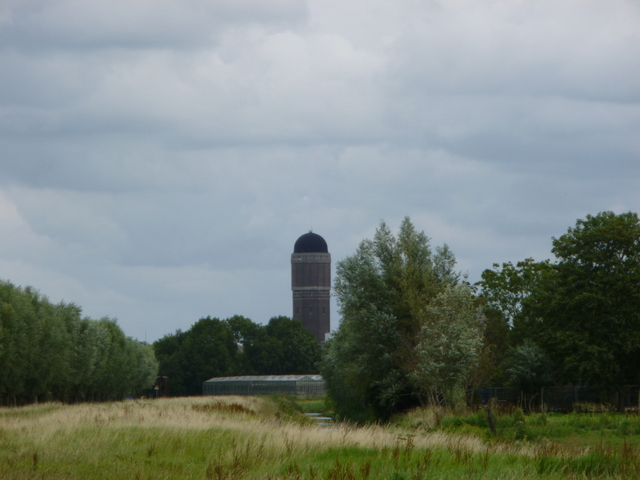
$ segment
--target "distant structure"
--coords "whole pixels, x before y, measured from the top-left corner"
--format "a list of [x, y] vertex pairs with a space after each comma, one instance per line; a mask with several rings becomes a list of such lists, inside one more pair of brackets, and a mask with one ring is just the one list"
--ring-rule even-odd
[[328, 251], [326, 240], [311, 231], [297, 238], [294, 247], [294, 251], [291, 256], [293, 303], [293, 318], [301, 321], [303, 326], [311, 331], [319, 343], [323, 344], [330, 331], [330, 300], [331, 278], [331, 257]]
[[323, 396], [325, 392], [325, 386], [323, 378], [319, 375], [274, 375], [272, 376], [249, 376], [227, 377], [215, 377], [208, 380], [203, 383], [203, 395], [267, 395], [277, 393], [299, 396]]

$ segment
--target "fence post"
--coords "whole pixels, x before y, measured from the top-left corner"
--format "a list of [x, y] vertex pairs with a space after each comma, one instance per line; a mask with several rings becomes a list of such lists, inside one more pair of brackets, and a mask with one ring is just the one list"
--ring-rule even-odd
[[492, 402], [491, 398], [485, 409], [485, 411], [487, 418], [488, 424], [491, 431], [494, 436], [497, 436], [497, 432], [491, 407]]

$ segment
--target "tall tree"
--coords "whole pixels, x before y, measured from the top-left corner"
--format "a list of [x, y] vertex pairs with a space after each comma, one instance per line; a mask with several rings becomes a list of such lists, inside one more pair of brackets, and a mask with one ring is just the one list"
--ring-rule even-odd
[[72, 400], [121, 398], [126, 394], [140, 392], [156, 374], [157, 364], [150, 348], [124, 335], [114, 320], [106, 319], [99, 321], [81, 317], [81, 309], [73, 304], [53, 304], [44, 296], [31, 287], [21, 288], [0, 280], [0, 403], [19, 404], [41, 400]]
[[225, 320], [207, 317], [196, 322], [188, 331], [166, 336], [156, 341], [153, 346], [160, 363], [160, 374], [170, 377], [171, 395], [193, 395], [202, 393], [202, 383], [213, 376], [248, 375], [317, 374], [321, 353], [321, 349], [312, 333], [303, 327], [300, 321], [281, 316], [271, 318], [267, 325], [257, 324], [247, 318], [237, 315]]
[[486, 269], [482, 274], [482, 279], [477, 285], [481, 287], [481, 296], [486, 302], [486, 314], [493, 318], [500, 318], [510, 328], [513, 344], [519, 344], [531, 336], [531, 323], [535, 321], [535, 316], [531, 310], [532, 295], [546, 280], [546, 276], [552, 273], [553, 267], [549, 260], [537, 262], [529, 258], [514, 265], [511, 262], [493, 265], [493, 270]]
[[258, 343], [254, 346], [262, 350], [262, 358], [270, 357], [277, 360], [277, 363], [272, 363], [270, 368], [265, 368], [257, 363], [254, 367], [263, 374], [312, 374], [318, 372], [318, 367], [321, 357], [321, 348], [313, 334], [307, 329], [303, 327], [301, 321], [283, 316], [278, 316], [270, 319], [264, 330], [265, 334], [262, 338], [264, 343]]
[[448, 286], [426, 307], [424, 320], [416, 350], [418, 361], [411, 375], [417, 386], [428, 398], [431, 403], [446, 403], [456, 406], [464, 404], [466, 390], [471, 381], [472, 375], [477, 368], [483, 341], [483, 332], [485, 320], [482, 310], [475, 301], [471, 288], [466, 283], [453, 286]]
[[504, 362], [505, 372], [509, 385], [518, 391], [528, 395], [539, 393], [543, 387], [552, 385], [556, 382], [554, 376], [556, 369], [550, 358], [545, 351], [530, 339], [525, 339], [523, 343], [513, 346], [509, 349], [507, 357]]
[[408, 217], [403, 220], [398, 235], [394, 236], [383, 221], [372, 239], [361, 242], [355, 254], [337, 263], [335, 290], [343, 319], [334, 338], [329, 341], [323, 358], [322, 369], [329, 394], [333, 399], [339, 414], [358, 420], [389, 417], [395, 411], [416, 404], [419, 398], [418, 390], [409, 376], [418, 363], [416, 347], [419, 342], [419, 334], [425, 322], [426, 306], [446, 287], [457, 283], [460, 275], [454, 272], [455, 258], [447, 247], [436, 249], [435, 255], [431, 250], [427, 236], [422, 232], [417, 232]]
[[640, 382], [637, 366], [640, 362], [640, 222], [636, 213], [625, 213], [617, 215], [612, 212], [604, 212], [594, 216], [589, 215], [583, 220], [578, 220], [575, 227], [559, 238], [553, 240], [553, 252], [558, 260], [552, 277], [540, 295], [538, 313], [542, 320], [539, 331], [539, 339], [556, 363], [563, 366], [564, 380], [574, 382], [586, 383], [612, 391], [626, 384]]
[[[484, 312], [487, 320], [485, 332], [485, 340], [480, 361], [482, 366], [477, 372], [479, 376], [475, 383], [491, 383], [498, 386], [507, 383], [515, 385], [512, 381], [516, 376], [506, 372], [507, 367], [512, 373], [515, 366], [524, 358], [518, 348], [525, 342], [532, 343], [535, 335], [532, 330], [537, 324], [537, 318], [532, 307], [538, 297], [534, 294], [545, 282], [554, 269], [549, 260], [537, 262], [529, 258], [514, 264], [510, 262], [493, 265], [493, 269], [487, 269], [482, 274], [482, 280], [475, 285], [481, 288], [480, 297], [485, 305]], [[518, 372], [533, 371], [529, 366], [523, 366]], [[535, 350], [530, 344], [523, 352], [531, 352]], [[526, 381], [526, 385], [534, 385], [536, 381]], [[518, 380], [516, 385], [522, 385], [524, 381]]]
[[183, 353], [183, 364], [186, 368], [184, 376], [187, 393], [191, 395], [202, 393], [202, 385], [204, 381], [212, 377], [234, 375], [237, 371], [237, 364], [238, 346], [235, 341], [233, 333], [226, 322], [217, 318], [205, 317], [195, 323], [187, 333], [184, 341], [181, 346]]
[[170, 395], [180, 396], [189, 394], [188, 393], [185, 381], [185, 377], [188, 367], [185, 362], [182, 344], [186, 338], [186, 333], [178, 330], [173, 334], [168, 334], [153, 343], [153, 347], [156, 357], [159, 362], [159, 375], [169, 377]]
[[242, 352], [238, 355], [237, 375], [256, 375], [260, 374], [262, 370], [258, 367], [262, 363], [260, 358], [262, 349], [260, 347], [261, 341], [266, 334], [263, 325], [259, 325], [248, 318], [239, 315], [235, 315], [226, 320], [233, 334], [235, 340]]

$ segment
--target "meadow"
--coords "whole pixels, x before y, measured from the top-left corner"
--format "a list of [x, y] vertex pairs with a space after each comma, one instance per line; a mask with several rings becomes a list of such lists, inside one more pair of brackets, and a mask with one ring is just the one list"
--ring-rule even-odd
[[[314, 479], [485, 479], [638, 478], [640, 474], [640, 455], [635, 428], [637, 417], [610, 417], [610, 423], [602, 422], [603, 415], [575, 416], [600, 436], [598, 442], [585, 433], [586, 442], [569, 440], [575, 436], [579, 437], [571, 416], [547, 416], [546, 420], [514, 414], [498, 418], [499, 437], [488, 436], [479, 412], [458, 416], [432, 410], [413, 412], [387, 425], [358, 426], [338, 423], [333, 428], [321, 428], [302, 414], [298, 405], [285, 398], [227, 397], [193, 397], [182, 398], [68, 405], [54, 403], [0, 409], [0, 479]], [[523, 434], [518, 438], [517, 430], [538, 427], [549, 429], [557, 438], [541, 435], [533, 439]], [[627, 421], [626, 434], [618, 427], [597, 429], [596, 425], [611, 425]], [[302, 402], [305, 409], [316, 409], [320, 403], [311, 406]]]

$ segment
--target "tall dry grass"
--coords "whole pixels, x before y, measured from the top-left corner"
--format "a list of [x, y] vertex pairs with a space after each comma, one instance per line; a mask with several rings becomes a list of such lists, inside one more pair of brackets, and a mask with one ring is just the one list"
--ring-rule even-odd
[[[486, 442], [476, 437], [420, 429], [411, 430], [398, 426], [373, 425], [362, 427], [342, 423], [328, 429], [312, 424], [283, 419], [276, 403], [264, 398], [230, 396], [127, 401], [116, 403], [70, 405], [46, 404], [17, 408], [0, 408], [0, 478], [86, 479], [151, 478], [179, 479], [276, 478], [342, 479], [346, 480], [386, 478], [457, 478], [461, 475], [470, 478], [563, 478], [581, 452], [554, 449], [547, 445], [531, 445], [524, 442], [506, 443]], [[433, 412], [420, 412], [425, 423]]]
[[[463, 448], [470, 451], [479, 452], [486, 450], [486, 443], [480, 439], [440, 432], [409, 434], [404, 428], [376, 425], [360, 426], [344, 423], [337, 424], [329, 429], [312, 424], [301, 424], [280, 420], [276, 415], [277, 408], [270, 400], [257, 397], [226, 396], [222, 397], [195, 397], [149, 400], [139, 400], [111, 403], [67, 405], [56, 403], [22, 407], [18, 409], [0, 408], [0, 429], [19, 431], [45, 444], [60, 432], [82, 428], [119, 429], [133, 427], [148, 429], [163, 429], [192, 431], [218, 429], [242, 432], [249, 436], [267, 440], [274, 449], [285, 448], [303, 449], [352, 446], [376, 449], [386, 447], [390, 448], [410, 437], [415, 447], [426, 448]], [[494, 450], [516, 453], [528, 453], [532, 448], [520, 445], [495, 445]], [[242, 407], [244, 411], [225, 409], [224, 405], [234, 405]]]

